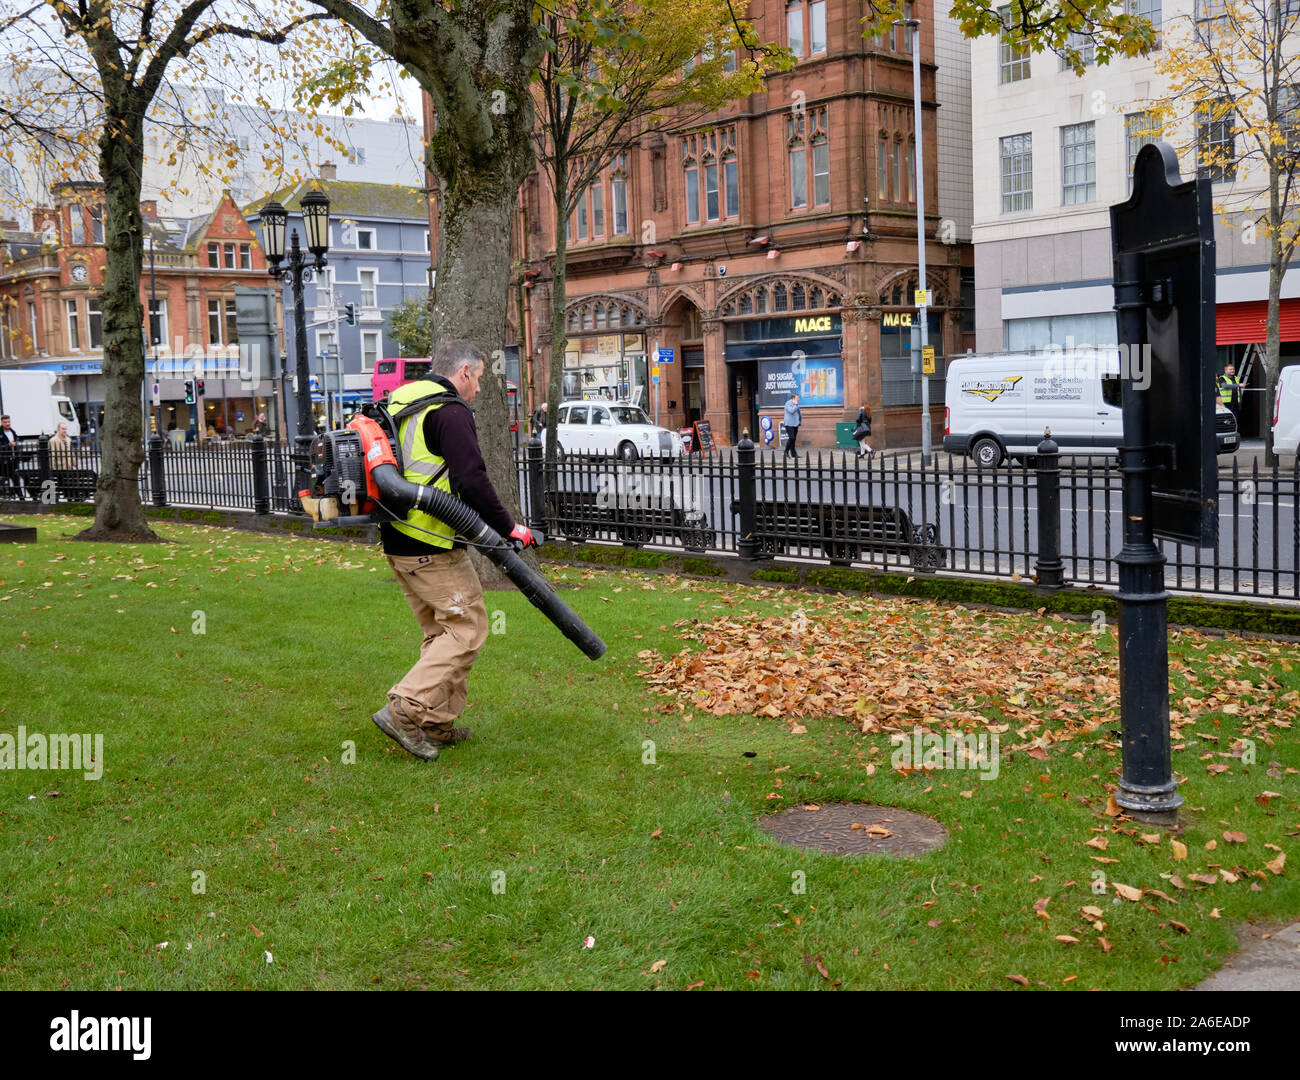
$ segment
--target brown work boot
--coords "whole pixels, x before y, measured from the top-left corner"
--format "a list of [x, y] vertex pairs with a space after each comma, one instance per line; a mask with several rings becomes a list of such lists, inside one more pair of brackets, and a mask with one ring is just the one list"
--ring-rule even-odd
[[438, 737], [442, 734], [426, 728], [424, 731], [425, 737], [438, 746], [452, 746], [470, 738], [472, 733], [469, 727], [464, 726], [451, 728], [449, 734]]
[[391, 711], [390, 706], [386, 705], [371, 717], [373, 722], [386, 734], [411, 754], [424, 760], [436, 760], [439, 754], [439, 746], [418, 729], [408, 730]]

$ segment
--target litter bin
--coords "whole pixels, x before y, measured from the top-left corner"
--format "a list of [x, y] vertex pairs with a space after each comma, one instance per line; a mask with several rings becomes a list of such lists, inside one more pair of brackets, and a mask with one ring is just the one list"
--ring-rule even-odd
[[852, 433], [857, 424], [850, 422], [837, 422], [835, 427], [836, 435], [836, 444], [837, 448], [848, 449], [857, 449], [858, 445], [852, 437]]

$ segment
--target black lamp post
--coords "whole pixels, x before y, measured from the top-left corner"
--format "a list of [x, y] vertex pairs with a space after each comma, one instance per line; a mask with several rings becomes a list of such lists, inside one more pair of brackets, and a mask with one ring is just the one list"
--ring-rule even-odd
[[[309, 462], [310, 446], [314, 436], [311, 410], [304, 293], [304, 284], [313, 269], [320, 270], [326, 266], [325, 254], [329, 246], [329, 198], [322, 190], [312, 189], [302, 196], [300, 204], [309, 253], [314, 257], [314, 265], [305, 264], [296, 229], [292, 232], [286, 267], [282, 272], [281, 264], [286, 260], [285, 241], [288, 213], [282, 205], [273, 201], [266, 204], [260, 213], [263, 248], [268, 264], [268, 273], [273, 276], [283, 275], [283, 279], [293, 290], [295, 321], [297, 434], [294, 443], [294, 458], [300, 471], [305, 470]], [[295, 492], [301, 488], [295, 476]]]

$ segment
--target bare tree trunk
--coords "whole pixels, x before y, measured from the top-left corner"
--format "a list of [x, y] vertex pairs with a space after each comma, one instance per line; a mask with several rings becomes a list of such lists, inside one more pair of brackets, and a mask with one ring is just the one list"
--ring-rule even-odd
[[144, 377], [143, 312], [138, 293], [142, 259], [141, 179], [143, 164], [143, 125], [142, 118], [114, 116], [110, 105], [100, 146], [100, 168], [105, 186], [105, 275], [102, 309], [104, 345], [103, 373], [105, 389], [104, 422], [101, 432], [103, 454], [95, 501], [95, 525], [74, 537], [80, 540], [131, 542], [160, 542], [143, 514], [137, 479], [143, 463], [141, 392]]

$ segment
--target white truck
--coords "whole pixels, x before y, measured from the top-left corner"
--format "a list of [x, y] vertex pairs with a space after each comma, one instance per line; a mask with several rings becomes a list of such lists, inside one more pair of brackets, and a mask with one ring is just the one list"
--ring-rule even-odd
[[81, 431], [79, 422], [69, 397], [52, 392], [57, 377], [54, 373], [45, 371], [0, 370], [0, 412], [10, 416], [12, 430], [21, 438], [33, 438], [43, 434], [54, 435], [60, 422], [67, 423], [69, 437], [75, 440], [80, 437]]

